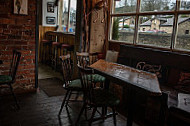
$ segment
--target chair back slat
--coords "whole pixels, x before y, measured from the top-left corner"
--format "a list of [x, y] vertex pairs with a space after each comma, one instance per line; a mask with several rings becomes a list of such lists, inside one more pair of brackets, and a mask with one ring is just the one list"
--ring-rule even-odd
[[61, 62], [62, 60], [62, 65], [63, 79], [65, 86], [65, 87], [71, 82], [72, 78], [73, 71], [72, 67], [72, 63], [70, 54], [65, 55], [61, 56], [60, 55]]
[[93, 89], [93, 80], [92, 76], [93, 77], [92, 75], [94, 74], [94, 71], [92, 69], [86, 68], [83, 67], [78, 65], [78, 67], [79, 69], [81, 82], [85, 97], [86, 97], [91, 101], [92, 101], [93, 91], [94, 87]]
[[85, 68], [97, 61], [98, 57], [98, 53], [94, 53], [82, 52], [78, 53], [80, 52], [76, 52], [77, 60], [77, 64]]
[[89, 53], [85, 52], [80, 52], [82, 53], [76, 52], [77, 59], [77, 63], [78, 65], [84, 67], [85, 69], [88, 65], [89, 67], [90, 62], [89, 55]]
[[16, 74], [18, 67], [21, 56], [21, 53], [15, 50], [13, 50], [13, 54], [10, 68], [9, 75], [10, 76], [12, 77], [12, 82], [16, 81], [15, 80]]

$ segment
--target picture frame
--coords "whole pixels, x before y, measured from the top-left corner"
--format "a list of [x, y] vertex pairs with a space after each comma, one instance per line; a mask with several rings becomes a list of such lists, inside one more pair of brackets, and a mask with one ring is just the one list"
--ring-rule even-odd
[[14, 2], [14, 8], [13, 12], [14, 14], [23, 15], [28, 15], [28, 0], [13, 0]]
[[56, 24], [56, 22], [55, 17], [46, 17], [46, 24], [51, 24], [52, 25]]
[[54, 2], [47, 2], [47, 12], [52, 13], [54, 13]]

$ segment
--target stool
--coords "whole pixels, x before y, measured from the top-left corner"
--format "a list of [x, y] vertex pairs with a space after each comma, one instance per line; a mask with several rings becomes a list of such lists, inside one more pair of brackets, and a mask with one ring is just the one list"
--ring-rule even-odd
[[61, 45], [61, 46], [63, 50], [63, 55], [67, 55], [67, 52], [71, 53], [70, 54], [70, 56], [72, 51], [73, 53], [74, 49], [74, 45], [64, 44]]
[[53, 51], [52, 64], [52, 65], [56, 71], [58, 60], [58, 56], [59, 58], [58, 51], [59, 48], [61, 53], [61, 43], [57, 42], [52, 42]]
[[[41, 42], [43, 47], [42, 50], [42, 63], [45, 63], [47, 60], [47, 55], [49, 54], [50, 57], [51, 53], [51, 43], [53, 43], [49, 40], [42, 40]], [[48, 47], [48, 52], [47, 50]], [[50, 59], [50, 58], [49, 57], [49, 59]]]

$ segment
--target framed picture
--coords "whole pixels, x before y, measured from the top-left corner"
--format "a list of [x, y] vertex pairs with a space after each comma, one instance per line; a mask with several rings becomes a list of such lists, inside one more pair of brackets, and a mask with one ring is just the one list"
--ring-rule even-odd
[[55, 18], [56, 17], [46, 17], [46, 24], [53, 24], [54, 25], [56, 23]]
[[14, 0], [14, 14], [28, 15], [28, 0]]
[[48, 2], [47, 5], [47, 12], [52, 13], [54, 13], [54, 2]]

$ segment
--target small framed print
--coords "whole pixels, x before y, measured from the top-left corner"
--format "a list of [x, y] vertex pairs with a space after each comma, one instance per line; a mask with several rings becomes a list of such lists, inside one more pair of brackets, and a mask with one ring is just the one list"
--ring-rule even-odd
[[56, 22], [55, 17], [46, 17], [46, 24], [50, 24], [54, 25]]
[[48, 2], [47, 5], [47, 12], [52, 13], [54, 13], [54, 2]]
[[13, 10], [14, 14], [28, 15], [28, 0], [14, 0], [14, 12]]

